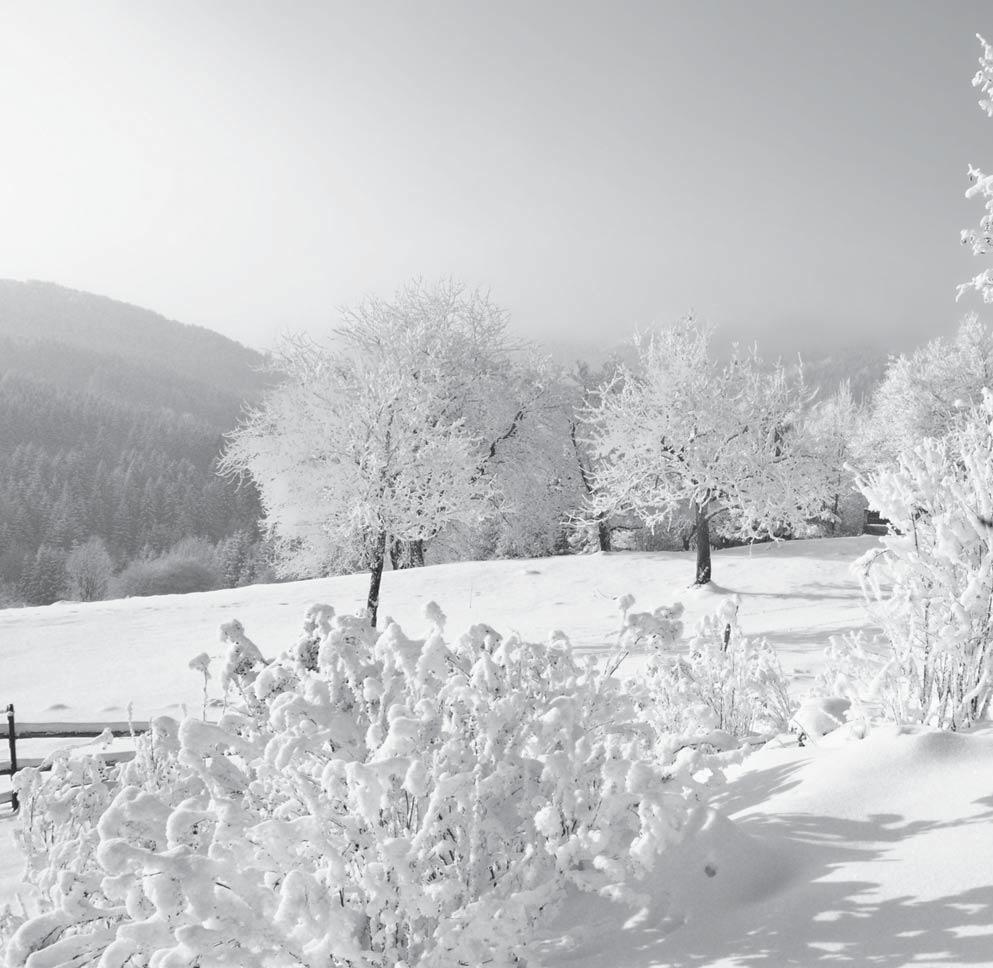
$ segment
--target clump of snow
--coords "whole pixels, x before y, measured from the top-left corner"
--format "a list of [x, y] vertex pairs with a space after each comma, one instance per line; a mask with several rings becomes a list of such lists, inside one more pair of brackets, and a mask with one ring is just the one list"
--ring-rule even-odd
[[436, 628], [439, 632], [443, 632], [447, 621], [447, 617], [438, 604], [433, 601], [429, 601], [424, 607], [423, 614], [432, 626]]
[[831, 733], [846, 723], [851, 703], [849, 699], [842, 697], [815, 697], [804, 699], [792, 717], [792, 721], [804, 736], [815, 738]]
[[634, 595], [626, 594], [619, 597], [618, 604], [623, 616], [619, 645], [623, 650], [661, 650], [671, 648], [683, 635], [683, 623], [681, 619], [684, 609], [682, 602], [669, 606], [660, 606], [650, 612], [635, 612], [631, 611], [635, 601]]
[[209, 670], [211, 659], [207, 653], [202, 652], [189, 661], [188, 666], [192, 670], [201, 672], [205, 678], [209, 678], [210, 674]]

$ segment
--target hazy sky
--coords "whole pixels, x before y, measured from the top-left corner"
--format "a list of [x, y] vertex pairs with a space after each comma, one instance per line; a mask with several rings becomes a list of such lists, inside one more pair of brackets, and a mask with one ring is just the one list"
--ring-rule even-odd
[[967, 163], [993, 167], [993, 124], [980, 112], [970, 83], [979, 53], [975, 32], [993, 33], [993, 2], [972, 2], [674, 2], [289, 2], [183, 1], [0, 2], [0, 277], [46, 279], [130, 301], [262, 347], [282, 331], [328, 327], [340, 306], [371, 292], [386, 294], [412, 275], [449, 276], [489, 287], [522, 332], [554, 340], [614, 342], [636, 326], [669, 321], [693, 306], [734, 336], [782, 348], [876, 340], [901, 349], [951, 327], [967, 307], [954, 304], [954, 285], [981, 269], [958, 243], [958, 231], [978, 221], [981, 205], [964, 201]]

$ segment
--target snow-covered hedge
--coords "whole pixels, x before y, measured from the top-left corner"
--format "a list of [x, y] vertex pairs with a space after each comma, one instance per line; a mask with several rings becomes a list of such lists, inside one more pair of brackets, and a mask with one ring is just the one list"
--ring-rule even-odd
[[290, 651], [268, 663], [236, 621], [223, 627], [230, 648], [221, 676], [232, 698], [218, 721], [156, 719], [130, 763], [111, 769], [92, 759], [60, 759], [49, 775], [26, 770], [21, 781], [31, 878], [45, 897], [45, 911], [23, 922], [7, 945], [8, 968], [97, 965], [103, 968], [402, 966], [522, 965], [532, 925], [570, 887], [623, 899], [683, 825], [697, 797], [705, 753], [663, 742], [645, 711], [645, 691], [627, 686], [606, 667], [579, 662], [561, 632], [539, 645], [477, 626], [451, 644], [443, 638], [444, 617], [435, 605], [426, 610], [433, 627], [425, 640], [410, 640], [395, 623], [378, 634], [360, 620], [318, 605], [308, 613], [303, 634]]
[[891, 522], [892, 531], [858, 563], [871, 613], [882, 629], [883, 637], [875, 643], [861, 637], [835, 641], [829, 653], [828, 691], [848, 696], [863, 713], [957, 729], [988, 716], [993, 700], [993, 394], [987, 389], [979, 406], [964, 412], [945, 438], [926, 439], [896, 461], [857, 482], [872, 506]]

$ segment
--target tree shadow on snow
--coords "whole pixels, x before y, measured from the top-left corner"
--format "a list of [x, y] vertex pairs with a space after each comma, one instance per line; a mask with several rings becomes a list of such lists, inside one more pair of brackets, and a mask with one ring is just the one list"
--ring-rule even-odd
[[792, 758], [786, 763], [761, 769], [748, 769], [725, 786], [717, 786], [710, 804], [728, 816], [744, 812], [760, 804], [797, 786], [801, 781], [799, 775], [807, 764], [807, 759]]
[[[908, 965], [993, 965], [993, 884], [926, 901], [910, 896], [879, 899], [876, 882], [825, 879], [846, 864], [883, 858], [897, 864], [900, 857], [890, 851], [895, 843], [938, 829], [993, 821], [993, 808], [983, 814], [952, 821], [905, 821], [897, 814], [874, 814], [861, 821], [809, 814], [748, 817], [739, 823], [755, 848], [755, 868], [748, 870], [748, 850], [721, 866], [722, 851], [714, 851], [709, 882], [683, 858], [675, 866], [663, 864], [662, 877], [689, 879], [690, 909], [681, 914], [678, 890], [673, 908], [637, 918], [622, 930], [623, 954], [614, 963], [629, 968], [686, 968], [710, 965], [721, 958], [736, 966], [767, 966], [771, 968], [807, 968], [811, 966], [869, 966], [873, 968], [901, 968]], [[720, 887], [722, 875], [734, 883]], [[993, 796], [979, 802], [993, 807]]]
[[[748, 599], [764, 598], [775, 599], [792, 602], [841, 600], [856, 603], [862, 603], [864, 599], [859, 586], [854, 582], [850, 584], [821, 582], [812, 582], [790, 587], [786, 590], [768, 591], [749, 589], [736, 589], [721, 587], [720, 594], [739, 595], [745, 603]], [[795, 610], [797, 606], [793, 604], [788, 610]]]
[[864, 625], [855, 623], [841, 623], [822, 627], [795, 629], [784, 629], [780, 631], [766, 632], [757, 637], [765, 638], [771, 645], [796, 648], [810, 647], [812, 651], [819, 653], [826, 647], [831, 637], [844, 635], [866, 629]]

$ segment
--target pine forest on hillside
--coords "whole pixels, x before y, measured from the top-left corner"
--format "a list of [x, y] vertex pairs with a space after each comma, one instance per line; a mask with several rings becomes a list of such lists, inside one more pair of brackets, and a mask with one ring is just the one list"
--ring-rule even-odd
[[[225, 434], [237, 421], [245, 399], [261, 391], [260, 357], [217, 335], [172, 323], [144, 310], [55, 286], [2, 282], [0, 286], [0, 603], [42, 605], [64, 598], [102, 598], [117, 594], [199, 590], [245, 583], [270, 574], [258, 533], [259, 504], [253, 487], [219, 477], [216, 467]], [[208, 380], [212, 364], [220, 380]]]

